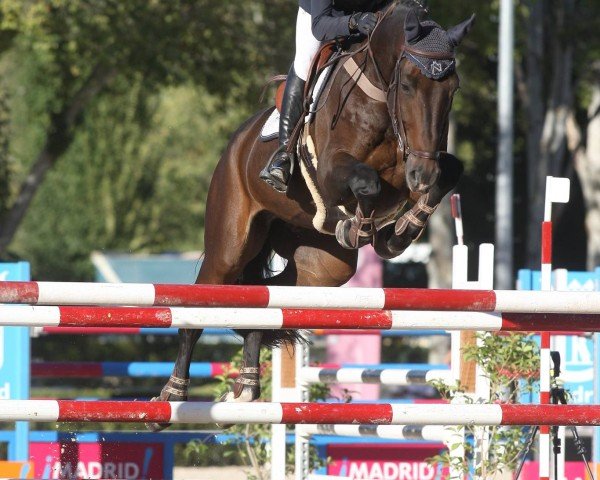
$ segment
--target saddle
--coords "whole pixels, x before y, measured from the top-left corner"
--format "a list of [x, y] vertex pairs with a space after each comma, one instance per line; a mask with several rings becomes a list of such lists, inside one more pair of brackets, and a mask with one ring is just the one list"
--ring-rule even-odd
[[[331, 41], [323, 44], [311, 64], [305, 86], [303, 106], [304, 104], [304, 111], [299, 121], [294, 130], [289, 143], [289, 151], [297, 151], [300, 134], [302, 127], [307, 120], [307, 114], [309, 122], [313, 116], [310, 112], [311, 106], [316, 104], [330, 76], [332, 68], [325, 72], [329, 65], [333, 66], [336, 62], [334, 55], [341, 51], [340, 47], [336, 41]], [[265, 123], [260, 134], [260, 141], [267, 142], [278, 138], [279, 122], [279, 114], [281, 107], [286, 84], [285, 75], [279, 75], [272, 78], [268, 83], [281, 81], [275, 93], [275, 108]]]
[[[309, 108], [312, 101], [312, 97], [318, 80], [319, 74], [327, 65], [338, 50], [336, 41], [330, 41], [322, 45], [311, 64], [306, 82], [304, 96], [305, 114]], [[281, 107], [286, 83], [284, 79], [280, 84], [277, 89], [275, 97], [275, 105], [277, 110], [281, 112]]]

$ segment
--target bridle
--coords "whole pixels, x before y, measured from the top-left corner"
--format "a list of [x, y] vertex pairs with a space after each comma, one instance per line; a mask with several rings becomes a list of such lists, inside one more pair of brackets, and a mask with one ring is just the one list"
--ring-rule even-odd
[[386, 81], [376, 60], [371, 45], [371, 41], [373, 36], [385, 18], [392, 12], [396, 5], [392, 3], [383, 14], [379, 14], [378, 22], [367, 40], [366, 47], [366, 51], [374, 66], [379, 82], [384, 88], [387, 107], [392, 123], [393, 131], [398, 143], [398, 149], [402, 149], [404, 161], [411, 155], [426, 159], [437, 160], [444, 151], [437, 150], [431, 151], [414, 150], [409, 145], [403, 120], [397, 109], [397, 105], [398, 89], [400, 81], [401, 61], [407, 58], [406, 53], [434, 60], [455, 60], [455, 54], [450, 52], [446, 53], [423, 51], [403, 43], [390, 80]]

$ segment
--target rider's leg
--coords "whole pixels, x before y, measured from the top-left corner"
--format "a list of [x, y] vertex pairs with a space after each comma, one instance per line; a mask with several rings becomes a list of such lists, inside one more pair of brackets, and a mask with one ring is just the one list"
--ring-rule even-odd
[[271, 158], [266, 166], [260, 173], [260, 177], [278, 191], [286, 192], [295, 156], [286, 152], [286, 148], [289, 142], [293, 129], [297, 124], [303, 111], [303, 105], [304, 87], [311, 63], [319, 49], [320, 43], [312, 34], [312, 23], [310, 14], [301, 8], [298, 12], [296, 30], [296, 52], [294, 62], [288, 74], [281, 110], [279, 134], [279, 148]]
[[287, 152], [287, 146], [293, 131], [301, 116], [303, 111], [303, 101], [305, 81], [296, 75], [292, 66], [287, 77], [280, 115], [279, 136], [279, 148], [271, 158], [267, 165], [260, 173], [260, 178], [264, 180], [272, 186], [276, 191], [285, 192], [287, 189], [287, 185], [291, 174], [292, 164], [294, 160], [293, 155]]

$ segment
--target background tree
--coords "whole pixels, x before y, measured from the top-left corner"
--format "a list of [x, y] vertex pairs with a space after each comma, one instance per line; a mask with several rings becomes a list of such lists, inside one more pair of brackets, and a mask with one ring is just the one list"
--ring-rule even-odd
[[[600, 172], [590, 164], [590, 159], [600, 155], [600, 151], [594, 151], [593, 143], [587, 142], [584, 133], [590, 124], [592, 129], [599, 110], [593, 108], [594, 96], [592, 92], [597, 86], [598, 71], [592, 67], [600, 54], [600, 46], [598, 34], [600, 7], [597, 2], [570, 0], [523, 0], [518, 11], [519, 26], [517, 43], [520, 47], [516, 71], [519, 100], [522, 116], [521, 130], [526, 141], [528, 218], [525, 262], [530, 266], [538, 266], [540, 247], [540, 220], [543, 216], [545, 180], [546, 175], [571, 177], [575, 181], [577, 172], [587, 207], [588, 267], [596, 266], [600, 257], [600, 223], [594, 220], [600, 215], [594, 189], [600, 179]], [[573, 204], [577, 205], [577, 194], [579, 187], [576, 183]], [[584, 253], [578, 260], [586, 258]]]
[[[146, 251], [201, 249], [204, 198], [211, 171], [231, 133], [246, 116], [262, 107], [256, 102], [263, 83], [271, 74], [286, 71], [292, 56], [295, 3], [288, 0], [247, 0], [241, 15], [238, 3], [215, 0], [130, 0], [3, 0], [0, 4], [0, 256], [18, 256], [32, 261], [36, 277], [77, 279], [90, 278], [89, 252], [95, 249]], [[536, 265], [543, 177], [547, 174], [579, 176], [585, 201], [591, 266], [599, 247], [595, 192], [597, 180], [597, 71], [590, 68], [598, 57], [598, 22], [600, 5], [590, 0], [521, 0], [517, 5], [517, 76], [518, 94], [515, 151], [516, 266]], [[428, 4], [432, 17], [445, 27], [476, 13], [478, 22], [459, 50], [461, 89], [454, 102], [455, 152], [466, 163], [466, 173], [458, 187], [463, 200], [468, 243], [475, 244], [494, 239], [494, 181], [496, 146], [496, 93], [498, 2], [465, 1], [460, 4], [431, 0]], [[574, 196], [557, 225], [557, 265], [582, 269], [585, 255], [583, 197], [574, 181]], [[431, 238], [436, 241], [436, 276], [443, 286], [453, 232], [443, 206], [431, 226]]]
[[[240, 15], [239, 6], [232, 2], [135, 0], [124, 2], [116, 0], [36, 1], [4, 0], [3, 9], [17, 12], [19, 20], [14, 22], [18, 31], [12, 51], [12, 58], [4, 59], [3, 73], [10, 76], [14, 72], [13, 85], [28, 85], [23, 97], [29, 114], [35, 117], [35, 127], [44, 131], [28, 141], [28, 150], [37, 149], [26, 170], [14, 178], [20, 185], [6, 212], [0, 220], [0, 252], [4, 251], [12, 239], [46, 174], [73, 144], [90, 109], [106, 95], [116, 99], [141, 83], [140, 95], [147, 97], [158, 93], [161, 88], [191, 82], [204, 86], [207, 92], [226, 100], [222, 106], [248, 106], [250, 97], [257, 96], [257, 85], [264, 77], [264, 73], [279, 56], [272, 39], [291, 29], [291, 22], [284, 23], [285, 13], [291, 11], [286, 1], [250, 2], [245, 7], [244, 15]], [[13, 71], [18, 63], [17, 58], [26, 60], [24, 66]]]

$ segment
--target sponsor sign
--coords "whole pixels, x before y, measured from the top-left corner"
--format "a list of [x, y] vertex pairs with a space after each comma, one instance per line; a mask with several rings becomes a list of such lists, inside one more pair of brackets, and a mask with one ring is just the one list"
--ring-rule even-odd
[[347, 477], [353, 480], [439, 480], [448, 477], [448, 472], [425, 460], [441, 453], [444, 449], [443, 444], [377, 444], [367, 443], [347, 445], [335, 444], [327, 446], [327, 454], [332, 460], [327, 469], [327, 474]]
[[[29, 366], [30, 358], [29, 327], [12, 327], [0, 327], [0, 400], [18, 399], [29, 399]], [[24, 461], [28, 459], [27, 446], [29, 426], [27, 422], [16, 422], [15, 431], [15, 440], [9, 443], [8, 454], [8, 459], [14, 461]], [[0, 263], [0, 281], [25, 281], [30, 279], [30, 270], [28, 262], [18, 262], [16, 263]]]
[[[565, 476], [562, 480], [587, 480], [588, 478], [586, 471], [585, 464], [582, 462], [565, 462]], [[539, 462], [529, 461], [524, 464], [523, 469], [519, 478], [522, 480], [535, 480], [539, 479]]]
[[30, 479], [34, 479], [34, 470], [32, 462], [22, 462], [4, 461], [0, 461], [0, 478], [7, 478]]
[[30, 455], [35, 471], [35, 478], [44, 479], [71, 479], [75, 478], [98, 479], [122, 479], [131, 480], [153, 478], [163, 478], [163, 455], [164, 445], [160, 443], [131, 443], [111, 442], [89, 443], [65, 442], [31, 442], [30, 447]]

